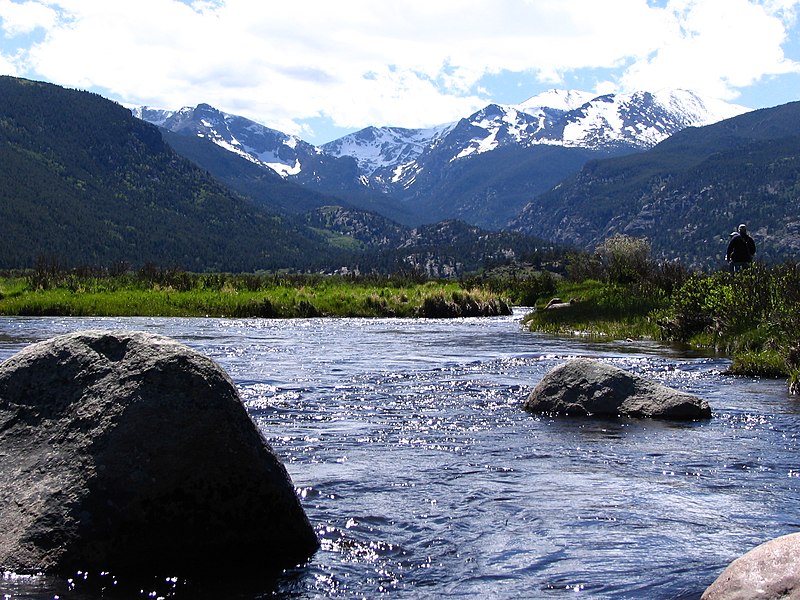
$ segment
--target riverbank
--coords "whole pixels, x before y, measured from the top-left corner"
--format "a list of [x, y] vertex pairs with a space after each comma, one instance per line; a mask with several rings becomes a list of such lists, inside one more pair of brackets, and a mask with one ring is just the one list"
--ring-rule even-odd
[[641, 279], [625, 283], [593, 280], [585, 280], [579, 283], [563, 280], [556, 288], [557, 302], [543, 297], [537, 302], [536, 310], [525, 317], [524, 323], [531, 330], [560, 335], [575, 335], [611, 339], [650, 339], [683, 343], [699, 349], [711, 349], [732, 359], [731, 374], [787, 379], [790, 390], [797, 394], [800, 380], [800, 305], [796, 299], [800, 294], [800, 271], [796, 265], [765, 266], [756, 265], [742, 273], [691, 274], [679, 281], [671, 281], [668, 287], [653, 280]]
[[38, 279], [35, 274], [10, 274], [0, 278], [0, 314], [8, 316], [124, 316], [273, 318], [322, 317], [433, 317], [492, 316], [512, 313], [509, 303], [499, 295], [481, 287], [465, 286], [457, 282], [433, 281], [417, 282], [407, 278], [380, 278], [332, 277], [262, 274], [199, 274], [160, 271], [148, 273], [91, 274], [71, 272]]

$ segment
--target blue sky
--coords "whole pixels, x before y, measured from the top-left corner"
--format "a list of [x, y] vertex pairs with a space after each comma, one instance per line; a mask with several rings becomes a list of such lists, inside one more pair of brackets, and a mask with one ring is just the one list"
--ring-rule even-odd
[[296, 0], [292, 2], [239, 0], [0, 0], [0, 73], [94, 91], [121, 103], [175, 109], [204, 102], [318, 144], [370, 125], [428, 127], [456, 120], [492, 102], [515, 104], [553, 87], [603, 93], [682, 88], [754, 109], [800, 100], [800, 0], [413, 0], [394, 2], [371, 0]]

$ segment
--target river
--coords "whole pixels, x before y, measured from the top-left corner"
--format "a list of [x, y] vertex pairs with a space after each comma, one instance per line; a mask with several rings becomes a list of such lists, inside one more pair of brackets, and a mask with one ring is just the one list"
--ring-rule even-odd
[[[145, 579], [134, 594], [111, 574], [84, 574], [71, 578], [2, 576], [2, 600], [42, 599], [89, 600], [121, 597], [241, 600], [268, 598], [697, 598], [729, 562], [765, 540], [800, 530], [800, 460], [796, 457], [800, 430], [800, 401], [788, 395], [784, 381], [726, 377], [727, 360], [650, 342], [596, 342], [534, 334], [520, 327], [520, 309], [511, 317], [446, 320], [382, 319], [126, 319], [0, 318], [0, 361], [32, 342], [85, 328], [137, 329], [168, 335], [212, 357], [232, 376], [251, 415], [287, 467], [323, 545], [309, 564], [290, 571], [276, 581], [244, 580], [219, 572], [200, 583], [172, 578]], [[519, 409], [522, 400], [548, 370], [574, 355], [594, 357], [705, 398], [714, 410], [711, 421], [694, 423], [623, 420], [560, 419], [530, 415]]]

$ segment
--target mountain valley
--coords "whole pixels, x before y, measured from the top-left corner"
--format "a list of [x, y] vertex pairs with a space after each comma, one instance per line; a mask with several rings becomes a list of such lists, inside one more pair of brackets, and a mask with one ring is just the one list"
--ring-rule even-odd
[[586, 93], [553, 91], [516, 106], [491, 105], [457, 122], [422, 130], [370, 127], [319, 147], [206, 105], [175, 111], [125, 108], [97, 95], [4, 76], [0, 81], [0, 223], [0, 268], [26, 268], [45, 257], [55, 257], [67, 265], [158, 264], [200, 271], [309, 270], [327, 272], [408, 272], [453, 277], [494, 265], [540, 260], [543, 253], [563, 252], [570, 247], [590, 251], [615, 232], [648, 238], [655, 257], [701, 268], [717, 268], [729, 229], [747, 221], [759, 245], [758, 258], [777, 262], [800, 253], [800, 174], [800, 102], [747, 113], [741, 107], [710, 105], [688, 92], [594, 97]]

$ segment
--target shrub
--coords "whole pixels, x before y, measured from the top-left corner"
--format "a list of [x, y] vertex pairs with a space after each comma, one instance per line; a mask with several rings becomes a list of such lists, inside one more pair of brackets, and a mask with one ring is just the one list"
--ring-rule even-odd
[[589, 280], [599, 280], [604, 279], [604, 268], [599, 255], [583, 252], [568, 254], [566, 270], [569, 280], [577, 283]]
[[645, 279], [650, 269], [650, 243], [644, 238], [637, 238], [621, 234], [617, 234], [607, 239], [595, 250], [603, 267], [606, 280], [612, 283], [631, 283]]

